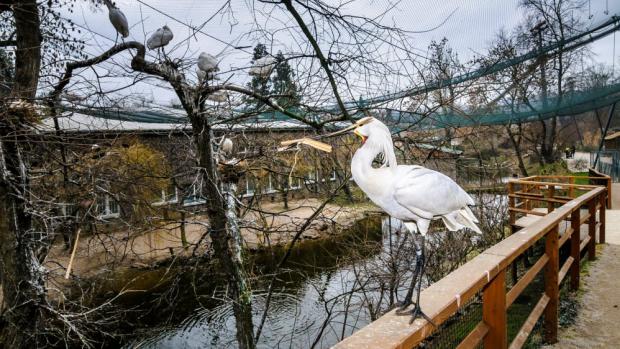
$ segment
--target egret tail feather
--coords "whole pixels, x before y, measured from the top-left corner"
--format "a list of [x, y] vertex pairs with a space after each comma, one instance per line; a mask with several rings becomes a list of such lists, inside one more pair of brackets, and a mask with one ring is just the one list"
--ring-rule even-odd
[[468, 208], [464, 209], [459, 210], [456, 219], [460, 224], [470, 229], [479, 234], [483, 233], [477, 225], [478, 220], [474, 217], [470, 210], [468, 213]]

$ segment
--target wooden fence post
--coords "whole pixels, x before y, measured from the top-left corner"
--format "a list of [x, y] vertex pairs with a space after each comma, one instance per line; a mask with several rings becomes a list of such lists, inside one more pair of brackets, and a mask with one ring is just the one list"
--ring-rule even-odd
[[570, 272], [571, 274], [571, 290], [578, 290], [579, 286], [580, 278], [580, 258], [581, 254], [580, 247], [580, 218], [580, 210], [579, 208], [571, 213], [571, 226], [573, 230], [570, 240], [571, 245], [570, 252], [573, 261]]
[[574, 193], [574, 189], [573, 185], [575, 184], [575, 178], [576, 177], [573, 176], [569, 177], [569, 184], [572, 186], [569, 186], [569, 190], [568, 191], [569, 197], [573, 198], [575, 197]]
[[503, 349], [507, 348], [507, 325], [506, 302], [506, 270], [501, 270], [485, 288], [483, 291], [483, 320], [489, 328], [488, 332], [484, 338], [484, 349]]
[[[514, 182], [510, 181], [508, 183], [508, 189], [509, 197], [508, 199], [510, 208], [515, 208], [516, 206], [516, 198], [510, 195], [514, 195], [515, 191], [514, 186]], [[511, 226], [511, 230], [516, 220], [516, 212], [509, 210], [509, 222]], [[510, 233], [513, 233], [512, 229]]]
[[607, 177], [606, 181], [607, 193], [606, 198], [607, 196], [606, 204], [607, 202], [607, 208], [612, 209], [612, 181], [611, 177]]
[[604, 244], [606, 241], [606, 206], [607, 202], [606, 198], [608, 194], [607, 192], [607, 195], [603, 194], [600, 197], [600, 204], [599, 219], [600, 223], [599, 228], [599, 243]]
[[550, 199], [547, 203], [547, 212], [549, 213], [553, 211], [555, 207], [554, 208], [554, 204], [551, 200], [554, 198], [555, 194], [555, 186], [551, 185], [548, 185], [547, 190], [547, 198]]
[[549, 298], [549, 302], [546, 307], [545, 312], [544, 330], [546, 343], [552, 344], [557, 342], [558, 322], [559, 288], [558, 283], [559, 273], [558, 224], [547, 233], [545, 240], [545, 252], [549, 259], [545, 267], [544, 275], [545, 289], [545, 293]]
[[596, 255], [596, 214], [597, 212], [596, 207], [598, 199], [594, 198], [589, 201], [588, 205], [590, 217], [588, 220], [588, 231], [590, 239], [588, 246], [588, 257], [590, 261], [594, 260]]

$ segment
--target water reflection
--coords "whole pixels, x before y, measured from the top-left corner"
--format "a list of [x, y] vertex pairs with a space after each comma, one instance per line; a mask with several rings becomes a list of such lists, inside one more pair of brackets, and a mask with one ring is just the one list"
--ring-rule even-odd
[[[286, 271], [278, 271], [278, 280], [263, 332], [258, 344], [258, 348], [327, 348], [367, 324], [405, 294], [404, 286], [409, 284], [410, 273], [405, 271], [414, 269], [414, 257], [409, 234], [399, 220], [375, 217], [358, 222], [354, 228], [343, 237], [317, 241], [307, 241], [300, 244], [292, 255]], [[176, 300], [174, 317], [165, 313], [171, 320], [163, 327], [164, 319], [152, 322], [153, 327], [140, 331], [141, 339], [130, 341], [125, 347], [156, 348], [236, 348], [234, 316], [230, 302], [225, 301], [225, 283], [209, 277], [189, 277], [179, 282], [179, 288], [187, 292], [180, 292]], [[474, 199], [487, 207], [496, 207], [490, 212], [476, 212], [477, 216], [485, 213], [485, 219], [501, 224], [505, 216], [506, 198], [495, 195], [480, 195]], [[271, 275], [283, 251], [277, 249], [274, 253], [265, 251], [256, 254], [253, 259], [255, 275]], [[259, 323], [263, 311], [268, 277], [258, 277], [253, 284], [254, 294], [253, 298], [254, 324]], [[151, 314], [158, 314], [156, 307]], [[442, 237], [440, 232], [434, 239]]]

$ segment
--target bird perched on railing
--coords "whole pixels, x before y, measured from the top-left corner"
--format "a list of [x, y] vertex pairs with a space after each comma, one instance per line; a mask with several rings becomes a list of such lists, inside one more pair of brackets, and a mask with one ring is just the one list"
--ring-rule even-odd
[[278, 61], [273, 57], [269, 56], [265, 56], [254, 61], [253, 65], [249, 71], [249, 75], [256, 76], [263, 78], [268, 77], [271, 73], [275, 66]]
[[109, 19], [115, 29], [117, 33], [117, 40], [119, 34], [124, 38], [129, 37], [129, 27], [127, 19], [122, 11], [117, 7], [109, 0], [103, 0], [108, 9], [109, 13]]
[[147, 41], [147, 47], [152, 50], [166, 46], [172, 40], [174, 36], [170, 28], [166, 25], [162, 26], [164, 27], [158, 29], [151, 35]]
[[[433, 219], [441, 219], [449, 231], [456, 231], [464, 228], [468, 228], [480, 234], [482, 233], [476, 224], [478, 220], [469, 207], [474, 205], [474, 200], [456, 183], [446, 175], [421, 166], [409, 165], [398, 165], [390, 132], [387, 126], [373, 117], [367, 117], [360, 120], [353, 125], [328, 136], [332, 136], [352, 131], [362, 139], [362, 145], [354, 154], [351, 165], [352, 176], [356, 183], [372, 201], [392, 217], [402, 220], [408, 231], [412, 234], [416, 250], [416, 262], [413, 278], [409, 289], [399, 309], [399, 313], [403, 313], [412, 303], [412, 296], [417, 283], [417, 297], [414, 308], [409, 312], [412, 316], [412, 321], [420, 315], [432, 323], [431, 319], [420, 309], [419, 301], [424, 264], [425, 236]], [[381, 153], [384, 165], [378, 168], [373, 167], [373, 160]], [[416, 237], [417, 232], [421, 237], [420, 242]]]

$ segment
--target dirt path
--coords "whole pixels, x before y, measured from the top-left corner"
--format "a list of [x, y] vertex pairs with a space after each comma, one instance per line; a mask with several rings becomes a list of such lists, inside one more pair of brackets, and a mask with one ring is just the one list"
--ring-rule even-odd
[[[580, 307], [577, 319], [574, 325], [560, 331], [558, 344], [546, 348], [560, 349], [573, 348], [620, 348], [620, 223], [620, 210], [607, 210], [607, 227], [606, 231], [608, 244], [603, 247], [597, 259], [589, 266], [589, 274], [582, 279], [582, 295], [580, 299]], [[620, 190], [613, 193], [620, 193]]]
[[[201, 216], [188, 218], [185, 230], [190, 249], [183, 249], [179, 223], [168, 224], [139, 234], [122, 231], [80, 237], [73, 267], [72, 274], [82, 276], [90, 275], [105, 269], [123, 266], [145, 266], [154, 261], [167, 259], [173, 256], [191, 255], [193, 248], [192, 244], [198, 243], [206, 230], [206, 218]], [[288, 210], [284, 210], [279, 203], [269, 203], [261, 205], [260, 210], [278, 214], [259, 214], [252, 212], [245, 215], [241, 223], [243, 238], [248, 247], [253, 248], [261, 245], [285, 243], [289, 241], [306, 219], [310, 217], [322, 201], [311, 198], [290, 202]], [[316, 239], [323, 235], [338, 233], [335, 231], [351, 224], [362, 217], [369, 205], [346, 207], [328, 204], [317, 218], [302, 235], [302, 239]], [[64, 270], [69, 262], [70, 254], [59, 240], [52, 248], [47, 258], [46, 266], [57, 276], [64, 275]], [[264, 230], [269, 232], [266, 237]]]

